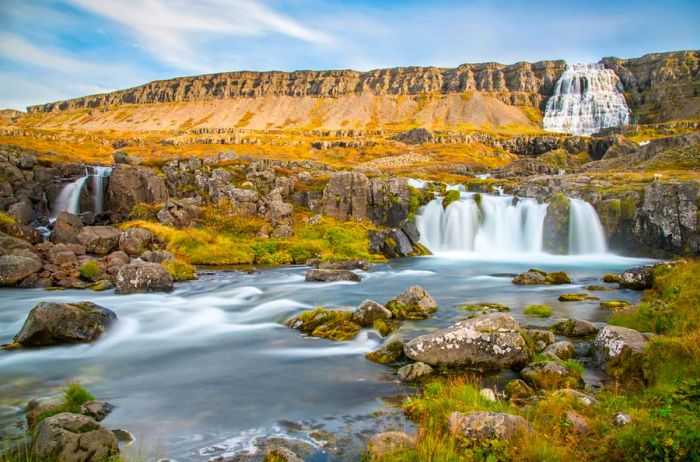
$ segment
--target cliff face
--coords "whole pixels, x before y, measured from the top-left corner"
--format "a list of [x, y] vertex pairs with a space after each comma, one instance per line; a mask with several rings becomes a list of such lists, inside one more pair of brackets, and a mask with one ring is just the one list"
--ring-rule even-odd
[[700, 118], [700, 50], [691, 50], [662, 53], [656, 53], [633, 59], [605, 58], [602, 61], [606, 67], [612, 69], [620, 78], [625, 90], [627, 101], [633, 113], [633, 123], [651, 123], [662, 122], [674, 119]]
[[523, 62], [509, 65], [495, 63], [465, 64], [455, 68], [413, 67], [382, 69], [362, 73], [349, 70], [280, 72], [233, 72], [178, 78], [153, 82], [129, 89], [29, 107], [28, 112], [47, 112], [128, 104], [139, 104], [165, 102], [183, 102], [243, 98], [258, 98], [272, 96], [336, 98], [346, 96], [371, 95], [377, 96], [392, 95], [451, 94], [471, 91], [509, 93], [514, 95], [502, 95], [499, 99], [508, 104], [539, 106], [552, 91], [553, 86], [565, 68], [565, 61], [545, 61], [534, 63]]

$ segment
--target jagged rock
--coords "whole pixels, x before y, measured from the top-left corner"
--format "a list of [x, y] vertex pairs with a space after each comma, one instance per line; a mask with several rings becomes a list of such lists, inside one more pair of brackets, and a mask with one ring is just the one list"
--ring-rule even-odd
[[361, 279], [358, 275], [348, 270], [338, 270], [316, 269], [311, 269], [306, 272], [305, 280], [311, 282], [324, 282], [347, 281], [359, 282]]
[[426, 319], [430, 314], [438, 309], [437, 302], [422, 288], [418, 286], [411, 286], [402, 293], [387, 302], [385, 306], [392, 314], [393, 319], [399, 320], [414, 319]]
[[570, 337], [587, 337], [595, 334], [599, 331], [596, 326], [590, 322], [582, 319], [574, 318], [553, 324], [552, 329], [555, 334]]
[[22, 200], [10, 206], [7, 211], [7, 214], [13, 217], [18, 224], [23, 225], [29, 225], [34, 221], [35, 217], [34, 211], [32, 206], [30, 202], [26, 200]]
[[170, 252], [163, 250], [149, 250], [140, 255], [140, 258], [144, 261], [154, 263], [166, 263], [175, 260], [175, 256]]
[[128, 215], [134, 205], [141, 203], [154, 204], [167, 202], [168, 197], [167, 188], [164, 179], [155, 174], [152, 169], [145, 167], [140, 167], [124, 164], [116, 164], [110, 176], [106, 193], [106, 209]]
[[392, 317], [392, 313], [382, 305], [372, 300], [367, 299], [362, 302], [352, 315], [352, 320], [363, 327], [371, 327], [375, 321], [381, 319], [389, 319]]
[[152, 240], [153, 236], [151, 232], [143, 228], [136, 227], [128, 229], [122, 233], [119, 239], [119, 249], [129, 255], [133, 256], [137, 256], [145, 251]]
[[194, 198], [187, 198], [185, 199], [172, 199], [167, 201], [162, 209], [158, 212], [157, 217], [160, 223], [175, 227], [186, 227], [190, 225], [192, 221], [201, 216], [201, 211]]
[[236, 206], [242, 215], [247, 216], [252, 216], [256, 214], [258, 209], [258, 203], [260, 199], [258, 193], [254, 190], [237, 188], [232, 185], [226, 185], [219, 188], [219, 198], [227, 199]]
[[79, 216], [63, 211], [58, 216], [53, 226], [50, 238], [50, 241], [54, 243], [81, 244], [78, 238], [78, 235], [83, 227], [83, 223]]
[[324, 190], [323, 197], [324, 207], [323, 211], [324, 215], [330, 216], [342, 221], [346, 221], [351, 218], [361, 219], [367, 217], [367, 200], [369, 188], [369, 179], [363, 174], [358, 172], [340, 171], [332, 174]]
[[278, 227], [281, 225], [290, 225], [293, 209], [292, 205], [284, 202], [282, 196], [278, 190], [273, 190], [264, 198], [265, 212], [264, 216], [268, 219], [273, 227]]
[[607, 374], [616, 379], [625, 382], [644, 381], [645, 377], [643, 365], [645, 348], [648, 341], [647, 337], [635, 330], [623, 327], [607, 325], [603, 328], [597, 336], [594, 342], [594, 355], [598, 364], [604, 367]]
[[539, 361], [528, 364], [520, 373], [526, 381], [538, 388], [550, 389], [567, 388], [583, 388], [584, 384], [583, 380], [578, 372], [569, 369], [564, 365], [557, 362], [549, 361]]
[[551, 355], [553, 358], [558, 359], [565, 360], [573, 358], [575, 351], [574, 345], [570, 342], [566, 341], [560, 341], [547, 346], [544, 350], [544, 355]]
[[524, 329], [522, 332], [523, 337], [530, 340], [528, 342], [536, 353], [543, 351], [546, 347], [552, 344], [555, 340], [554, 335], [552, 332], [540, 329]]
[[369, 462], [377, 462], [397, 452], [411, 448], [415, 443], [415, 438], [403, 432], [391, 431], [377, 434], [371, 437], [368, 443], [367, 452]]
[[499, 370], [527, 363], [529, 355], [525, 341], [519, 332], [519, 325], [512, 316], [499, 313], [493, 313], [459, 321], [450, 327], [417, 337], [405, 345], [405, 355], [411, 359], [424, 362], [432, 366], [465, 367], [476, 367]]
[[118, 229], [110, 226], [85, 226], [79, 233], [77, 237], [79, 243], [85, 246], [87, 252], [99, 255], [105, 255], [117, 247], [122, 232]]
[[116, 315], [113, 311], [90, 302], [63, 303], [45, 302], [39, 302], [30, 312], [21, 330], [14, 338], [14, 342], [25, 347], [38, 347], [59, 344], [88, 343], [97, 340], [116, 320]]
[[126, 294], [144, 292], [170, 292], [173, 288], [173, 277], [160, 265], [155, 263], [141, 262], [136, 262], [123, 266], [118, 272], [116, 284], [116, 293], [121, 294]]
[[111, 413], [114, 408], [114, 406], [108, 402], [95, 400], [90, 401], [86, 402], [80, 406], [80, 414], [85, 415], [92, 418], [98, 422], [102, 421], [107, 415]]
[[397, 373], [400, 381], [403, 382], [415, 382], [419, 380], [424, 377], [431, 375], [433, 372], [433, 368], [426, 364], [422, 362], [416, 362], [404, 366], [399, 369]]
[[473, 412], [468, 414], [464, 414], [460, 412], [452, 412], [449, 417], [449, 432], [454, 435], [459, 435], [468, 439], [483, 440], [488, 440], [492, 439], [505, 440], [510, 439], [522, 433], [528, 433], [532, 430], [529, 424], [523, 417], [507, 413], [485, 412]]
[[434, 142], [434, 133], [430, 130], [421, 127], [417, 127], [400, 133], [396, 135], [395, 139], [404, 143], [411, 144], [421, 144], [430, 143]]
[[644, 290], [649, 289], [653, 286], [654, 278], [653, 270], [655, 266], [651, 265], [641, 266], [628, 269], [624, 271], [620, 274], [619, 285], [622, 287], [637, 290]]
[[96, 422], [92, 418], [78, 414], [62, 413], [45, 419], [37, 425], [32, 443], [31, 452], [40, 460], [59, 460], [63, 462], [101, 462], [119, 454], [118, 442], [113, 433]]

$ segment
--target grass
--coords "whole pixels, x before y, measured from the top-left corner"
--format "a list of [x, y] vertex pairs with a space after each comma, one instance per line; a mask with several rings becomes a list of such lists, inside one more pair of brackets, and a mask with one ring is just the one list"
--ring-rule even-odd
[[166, 269], [175, 281], [183, 281], [196, 279], [196, 270], [194, 266], [180, 259], [176, 259], [161, 265]]
[[551, 316], [553, 310], [547, 305], [529, 305], [524, 309], [524, 313], [526, 316], [547, 317]]
[[35, 425], [47, 418], [64, 412], [75, 413], [80, 413], [80, 407], [85, 403], [95, 399], [87, 389], [78, 384], [71, 384], [64, 390], [64, 402], [59, 406], [42, 412], [35, 420]]
[[90, 280], [96, 277], [101, 274], [101, 270], [99, 264], [94, 260], [89, 260], [82, 264], [79, 271], [82, 278]]

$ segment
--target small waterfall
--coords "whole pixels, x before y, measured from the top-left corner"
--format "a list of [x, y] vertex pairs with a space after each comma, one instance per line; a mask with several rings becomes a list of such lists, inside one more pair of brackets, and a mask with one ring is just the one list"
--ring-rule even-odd
[[629, 123], [630, 111], [626, 104], [620, 81], [616, 74], [610, 69], [605, 69], [602, 63], [595, 64], [575, 64], [567, 68], [558, 81], [553, 95], [547, 102], [543, 123], [543, 128], [548, 131], [578, 135], [590, 135], [599, 131], [604, 128], [625, 125]]
[[542, 239], [544, 218], [548, 204], [540, 204], [532, 198], [516, 199], [511, 196], [498, 196], [482, 194], [462, 193], [460, 200], [454, 202], [443, 210], [442, 197], [429, 202], [416, 217], [416, 224], [421, 235], [421, 243], [434, 252], [453, 251], [483, 253], [538, 253], [542, 251]]
[[56, 199], [51, 210], [50, 220], [54, 222], [60, 213], [60, 212], [65, 211], [76, 215], [80, 213], [80, 196], [84, 185], [89, 176], [86, 168], [85, 175], [72, 182], [65, 185]]
[[105, 178], [107, 178], [111, 175], [112, 169], [111, 167], [97, 166], [92, 166], [90, 176], [92, 177], [94, 190], [94, 210], [96, 214], [104, 213], [104, 198], [106, 186]]
[[593, 206], [589, 203], [580, 199], [571, 198], [569, 237], [569, 254], [602, 254], [607, 252], [607, 247], [605, 234], [597, 213]]

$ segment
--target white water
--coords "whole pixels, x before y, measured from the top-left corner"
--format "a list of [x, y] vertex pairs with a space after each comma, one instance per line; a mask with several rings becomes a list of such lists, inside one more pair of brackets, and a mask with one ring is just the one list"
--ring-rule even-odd
[[608, 127], [627, 125], [629, 121], [630, 112], [622, 92], [622, 86], [616, 74], [611, 69], [605, 69], [602, 63], [594, 64], [575, 64], [567, 68], [558, 81], [555, 88], [553, 96], [547, 102], [543, 123], [543, 128], [548, 131], [578, 135], [590, 135]]
[[104, 197], [106, 184], [104, 179], [111, 175], [112, 167], [94, 166], [88, 166], [85, 171], [85, 175], [70, 183], [66, 184], [57, 197], [52, 207], [50, 219], [54, 221], [63, 210], [76, 215], [81, 214], [80, 203], [80, 197], [84, 186], [88, 178], [92, 178], [93, 185], [95, 193], [93, 198], [94, 210], [96, 214], [104, 213]]
[[569, 254], [603, 254], [607, 252], [607, 247], [605, 234], [597, 213], [591, 204], [583, 200], [571, 198], [569, 237]]
[[474, 193], [462, 193], [460, 200], [454, 202], [443, 210], [442, 198], [436, 199], [427, 204], [416, 218], [416, 224], [421, 235], [421, 243], [433, 252], [467, 252], [497, 254], [520, 253], [540, 253], [542, 249], [542, 240], [543, 224], [548, 204], [539, 204], [532, 198], [519, 199], [514, 206], [512, 196], [481, 195], [481, 203], [477, 204]]
[[105, 178], [107, 178], [111, 175], [112, 169], [111, 167], [95, 166], [90, 168], [92, 169], [91, 176], [93, 180], [93, 184], [95, 193], [94, 198], [94, 203], [95, 213], [99, 214], [104, 212], [104, 197], [106, 185]]

